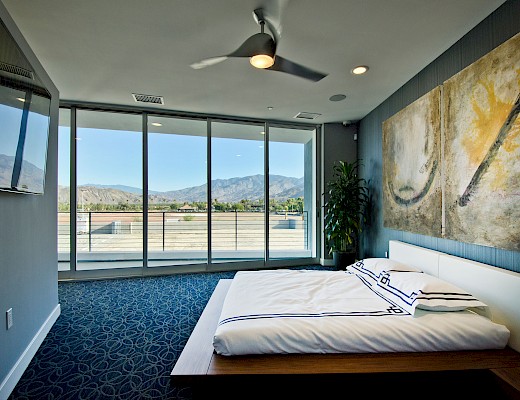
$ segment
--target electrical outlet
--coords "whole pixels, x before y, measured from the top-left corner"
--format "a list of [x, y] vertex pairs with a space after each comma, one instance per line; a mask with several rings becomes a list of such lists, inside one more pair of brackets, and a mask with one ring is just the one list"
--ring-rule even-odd
[[11, 308], [6, 311], [6, 321], [7, 329], [9, 329], [12, 327], [13, 323], [13, 312], [12, 308]]

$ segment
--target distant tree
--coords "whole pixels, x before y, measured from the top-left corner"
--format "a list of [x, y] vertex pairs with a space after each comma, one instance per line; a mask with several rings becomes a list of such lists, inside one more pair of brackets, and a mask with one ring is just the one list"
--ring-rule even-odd
[[219, 203], [216, 201], [213, 202], [213, 207], [215, 211], [225, 211], [222, 209], [226, 206], [224, 204], [220, 203]]
[[101, 203], [96, 203], [94, 204], [90, 204], [88, 207], [90, 211], [105, 211], [106, 209], [106, 205]]
[[241, 211], [245, 211], [245, 207], [243, 203], [239, 202], [240, 203], [236, 203], [232, 204], [232, 208], [236, 211], [243, 212]]
[[284, 207], [287, 211], [296, 212], [303, 212], [303, 200], [302, 196], [297, 198], [289, 198], [285, 201], [284, 206]]
[[70, 203], [66, 202], [68, 203], [58, 203], [58, 212], [70, 212]]
[[129, 207], [128, 203], [122, 202], [118, 202], [117, 206], [117, 210], [121, 210], [123, 211], [128, 209]]
[[169, 208], [172, 210], [178, 210], [181, 206], [181, 204], [175, 201], [174, 200], [171, 204], [170, 202]]
[[207, 210], [207, 202], [202, 202], [203, 201], [199, 202], [194, 202], [193, 201], [192, 206], [199, 210]]
[[283, 206], [275, 199], [270, 199], [269, 202], [269, 210], [270, 212], [274, 212], [283, 210]]

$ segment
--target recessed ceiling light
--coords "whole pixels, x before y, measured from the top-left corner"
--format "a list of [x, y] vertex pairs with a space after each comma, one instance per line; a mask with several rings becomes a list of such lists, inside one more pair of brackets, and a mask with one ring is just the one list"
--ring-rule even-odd
[[25, 99], [20, 97], [17, 97], [16, 99], [21, 102], [25, 102]]
[[162, 124], [157, 122], [152, 122], [151, 125], [158, 127], [162, 126]]
[[342, 94], [337, 94], [330, 97], [329, 100], [335, 102], [344, 100], [346, 97], [346, 95]]
[[274, 107], [270, 106], [268, 106], [267, 109], [270, 110], [270, 111], [274, 109]]
[[354, 68], [353, 68], [351, 72], [356, 75], [360, 75], [366, 73], [368, 70], [369, 69], [368, 66], [358, 66]]

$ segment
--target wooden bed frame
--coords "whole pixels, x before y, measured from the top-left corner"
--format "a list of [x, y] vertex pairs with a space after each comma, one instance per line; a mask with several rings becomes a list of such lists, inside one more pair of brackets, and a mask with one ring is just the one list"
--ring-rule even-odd
[[333, 393], [348, 383], [371, 386], [371, 392], [375, 394], [374, 378], [383, 394], [388, 385], [406, 387], [412, 393], [420, 388], [428, 387], [430, 394], [446, 396], [441, 390], [446, 391], [448, 386], [453, 397], [466, 396], [469, 390], [480, 397], [486, 393], [494, 398], [520, 399], [520, 278], [520, 274], [401, 242], [391, 241], [389, 245], [390, 258], [413, 265], [469, 291], [490, 306], [493, 320], [505, 324], [511, 330], [511, 337], [507, 348], [500, 350], [410, 353], [344, 354], [309, 354], [226, 356], [217, 355], [213, 350], [212, 340], [222, 307], [231, 279], [220, 280], [171, 373], [171, 382], [176, 385], [192, 387], [194, 396], [204, 398], [226, 386], [226, 398], [244, 398], [244, 390], [274, 399], [273, 384], [278, 387], [276, 393], [283, 397], [279, 387], [287, 387], [294, 396], [295, 390], [300, 389], [298, 396], [312, 398], [329, 390]]

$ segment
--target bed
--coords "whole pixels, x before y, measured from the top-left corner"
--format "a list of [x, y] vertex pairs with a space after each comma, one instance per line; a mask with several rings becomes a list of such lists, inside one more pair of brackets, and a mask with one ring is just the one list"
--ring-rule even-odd
[[[383, 395], [389, 387], [398, 387], [410, 394], [429, 386], [429, 394], [458, 397], [470, 393], [481, 396], [487, 393], [495, 398], [520, 398], [520, 353], [520, 274], [392, 240], [389, 244], [389, 259], [367, 259], [342, 271], [310, 271], [278, 270], [238, 272], [233, 280], [221, 280], [171, 373], [172, 383], [192, 386], [195, 397], [206, 398], [217, 388], [226, 387], [227, 397], [244, 398], [245, 393], [269, 397], [292, 395], [310, 398], [336, 392], [347, 383], [369, 388], [372, 395]], [[426, 279], [422, 290], [416, 290], [416, 278]], [[442, 298], [428, 298], [427, 293], [444, 293]], [[437, 292], [428, 290], [438, 284], [447, 285]]]

